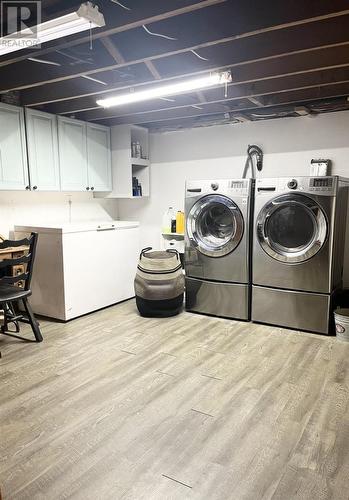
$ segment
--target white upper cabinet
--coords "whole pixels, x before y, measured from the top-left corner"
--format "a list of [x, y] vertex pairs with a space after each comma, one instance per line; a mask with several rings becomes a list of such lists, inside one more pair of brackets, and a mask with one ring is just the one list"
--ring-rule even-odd
[[59, 151], [59, 159], [61, 179], [61, 187], [62, 191], [84, 191], [89, 190], [87, 160], [86, 123], [78, 120], [58, 116], [58, 123]]
[[28, 141], [27, 145], [28, 149], [29, 166], [31, 189], [41, 191], [60, 191], [60, 180], [58, 150], [57, 119], [56, 115], [45, 113], [27, 108], [26, 113], [27, 137]]
[[0, 190], [14, 190], [31, 189], [35, 191], [89, 191], [108, 192], [112, 191], [110, 128], [77, 120], [50, 114], [28, 108], [25, 112], [27, 131], [26, 135], [23, 108], [0, 103]]
[[88, 174], [89, 186], [92, 191], [112, 191], [111, 161], [110, 140], [110, 128], [94, 124], [88, 123], [87, 126], [87, 148], [88, 170]]
[[26, 147], [24, 116], [23, 108], [8, 105], [0, 103], [0, 189], [5, 190], [20, 190], [28, 188], [28, 169]]

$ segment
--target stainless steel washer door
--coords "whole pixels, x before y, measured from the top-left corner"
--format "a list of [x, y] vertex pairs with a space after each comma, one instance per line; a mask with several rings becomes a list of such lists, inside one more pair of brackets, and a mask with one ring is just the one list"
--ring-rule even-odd
[[322, 247], [326, 240], [328, 231], [326, 218], [321, 208], [315, 201], [308, 197], [300, 194], [294, 193], [279, 196], [272, 200], [263, 207], [257, 219], [257, 237], [260, 244], [263, 249], [268, 255], [277, 260], [286, 263], [301, 263], [313, 257]]
[[236, 204], [229, 198], [225, 196], [216, 194], [218, 195], [208, 195], [202, 198], [194, 204], [187, 217], [187, 232], [192, 244], [203, 254], [210, 257], [221, 257], [226, 255], [233, 251], [239, 244], [242, 238], [244, 231], [244, 223], [242, 214]]

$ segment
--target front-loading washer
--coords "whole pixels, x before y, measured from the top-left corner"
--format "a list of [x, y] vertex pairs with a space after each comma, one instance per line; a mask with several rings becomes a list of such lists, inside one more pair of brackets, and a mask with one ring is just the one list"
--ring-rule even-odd
[[186, 309], [189, 311], [223, 317], [250, 320], [251, 276], [251, 238], [250, 223], [252, 211], [254, 181], [250, 179], [189, 180], [186, 184], [185, 206], [186, 224], [185, 247], [186, 297]]

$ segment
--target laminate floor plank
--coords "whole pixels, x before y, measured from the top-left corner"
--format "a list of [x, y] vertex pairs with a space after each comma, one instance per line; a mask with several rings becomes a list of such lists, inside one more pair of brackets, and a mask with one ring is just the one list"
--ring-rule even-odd
[[[272, 327], [184, 313], [172, 318], [140, 318], [132, 300], [65, 323], [41, 320], [44, 339], [43, 344], [27, 343], [5, 336], [0, 337], [2, 356], [0, 363], [0, 483], [4, 500], [108, 500], [186, 500], [285, 500], [294, 499], [349, 500], [349, 345], [331, 338]], [[30, 329], [25, 326], [22, 333], [30, 339]]]

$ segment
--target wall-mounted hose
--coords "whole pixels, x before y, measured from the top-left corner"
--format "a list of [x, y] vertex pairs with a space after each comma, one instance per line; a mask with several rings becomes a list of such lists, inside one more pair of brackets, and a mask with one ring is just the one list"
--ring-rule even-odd
[[243, 173], [243, 178], [246, 178], [249, 168], [251, 169], [251, 176], [252, 178], [256, 178], [256, 174], [255, 167], [253, 159], [256, 158], [256, 166], [258, 171], [261, 171], [263, 167], [263, 152], [261, 148], [259, 146], [255, 145], [248, 145], [247, 152], [247, 157]]

